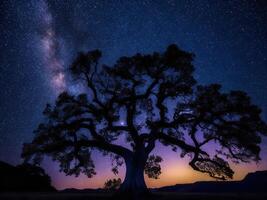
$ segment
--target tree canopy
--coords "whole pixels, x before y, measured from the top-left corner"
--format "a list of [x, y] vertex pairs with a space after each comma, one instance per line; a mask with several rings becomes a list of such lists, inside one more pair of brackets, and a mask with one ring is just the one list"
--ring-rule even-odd
[[[245, 92], [239, 91], [224, 92], [219, 84], [198, 85], [194, 77], [194, 68], [193, 64], [194, 54], [182, 50], [176, 45], [170, 45], [163, 53], [139, 54], [132, 56], [119, 58], [115, 64], [110, 66], [99, 63], [103, 54], [98, 50], [90, 51], [86, 53], [79, 53], [69, 69], [75, 81], [82, 83], [84, 87], [84, 93], [78, 94], [72, 94], [68, 92], [64, 92], [59, 95], [54, 105], [48, 104], [43, 113], [45, 117], [43, 121], [35, 131], [35, 136], [32, 142], [24, 145], [22, 156], [26, 159], [39, 164], [42, 159], [43, 155], [48, 155], [60, 163], [60, 168], [68, 175], [84, 173], [89, 177], [95, 175], [95, 167], [91, 155], [95, 149], [102, 151], [104, 155], [111, 155], [114, 161], [113, 170], [116, 174], [120, 165], [130, 163], [152, 178], [158, 178], [161, 172], [160, 165], [162, 158], [156, 155], [149, 155], [158, 141], [167, 146], [171, 146], [174, 151], [181, 150], [180, 157], [189, 156], [190, 160], [189, 165], [195, 170], [208, 174], [212, 177], [220, 179], [232, 178], [234, 173], [227, 161], [242, 162], [259, 161], [261, 136], [267, 134], [267, 125], [261, 118], [261, 109], [252, 103], [250, 98]], [[116, 141], [123, 136], [127, 137], [125, 143], [121, 144]], [[129, 166], [126, 170], [132, 171]], [[126, 180], [128, 176], [126, 171]]]

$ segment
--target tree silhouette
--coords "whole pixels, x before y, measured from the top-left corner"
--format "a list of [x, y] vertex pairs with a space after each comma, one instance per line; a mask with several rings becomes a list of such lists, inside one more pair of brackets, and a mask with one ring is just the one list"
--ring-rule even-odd
[[[70, 67], [70, 72], [76, 81], [83, 83], [86, 92], [78, 95], [74, 95], [64, 92], [58, 96], [54, 106], [47, 105], [43, 113], [46, 119], [37, 128], [35, 137], [31, 143], [24, 145], [22, 156], [26, 159], [39, 164], [42, 159], [43, 155], [48, 155], [60, 163], [60, 169], [68, 175], [84, 173], [90, 178], [95, 174], [95, 168], [91, 155], [94, 148], [102, 151], [104, 155], [111, 155], [115, 163], [112, 168], [114, 173], [118, 173], [118, 167], [125, 162], [126, 168], [125, 178], [119, 190], [120, 193], [137, 196], [148, 192], [144, 179], [144, 172], [151, 178], [156, 178], [161, 174], [160, 164], [162, 158], [150, 154], [158, 141], [167, 146], [171, 146], [174, 151], [180, 149], [182, 158], [186, 155], [191, 158], [189, 165], [195, 170], [208, 174], [212, 177], [219, 179], [225, 179], [232, 178], [234, 173], [227, 161], [242, 162], [259, 161], [261, 135], [267, 135], [267, 126], [260, 116], [261, 110], [256, 106], [252, 104], [246, 93], [240, 91], [222, 92], [218, 84], [203, 86], [196, 85], [196, 81], [193, 76], [194, 68], [192, 63], [194, 55], [180, 49], [175, 45], [170, 45], [164, 53], [154, 53], [145, 55], [137, 54], [131, 57], [122, 57], [112, 66], [100, 65], [101, 52], [97, 50], [79, 54], [76, 59]], [[122, 136], [126, 136], [126, 142], [122, 144], [116, 142]]]

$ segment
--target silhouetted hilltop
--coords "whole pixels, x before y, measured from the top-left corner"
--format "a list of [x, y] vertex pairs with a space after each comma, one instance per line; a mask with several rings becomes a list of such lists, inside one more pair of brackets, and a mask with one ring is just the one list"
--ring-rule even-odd
[[13, 166], [7, 163], [0, 161], [0, 192], [16, 191], [20, 192], [25, 191], [56, 191], [56, 189], [51, 186], [51, 180], [50, 178], [41, 167], [34, 166], [29, 164], [24, 164], [16, 166]]
[[267, 188], [266, 190], [267, 182], [267, 171], [258, 171], [256, 172], [247, 174], [247, 175], [241, 183], [242, 183], [242, 187], [243, 187], [248, 191], [263, 192], [267, 193]]
[[257, 171], [252, 173], [248, 173], [244, 179], [241, 181], [246, 182], [254, 182], [256, 183], [260, 181], [264, 181], [261, 183], [265, 183], [266, 185], [267, 181], [267, 170], [265, 171]]
[[155, 191], [174, 192], [187, 192], [208, 193], [225, 193], [230, 192], [228, 193], [235, 192], [257, 193], [267, 193], [266, 187], [267, 183], [267, 171], [258, 171], [253, 173], [249, 173], [243, 180], [239, 181], [205, 181], [197, 182], [190, 184], [179, 184], [172, 186], [168, 186], [156, 189], [154, 189]]

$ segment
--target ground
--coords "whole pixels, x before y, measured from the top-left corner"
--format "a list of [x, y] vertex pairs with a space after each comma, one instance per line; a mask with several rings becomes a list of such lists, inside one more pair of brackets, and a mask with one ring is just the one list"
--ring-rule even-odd
[[[90, 199], [103, 200], [109, 199], [113, 195], [110, 193], [23, 193], [19, 194], [13, 193], [2, 193], [0, 196], [0, 200], [86, 200]], [[177, 199], [182, 200], [262, 200], [267, 199], [267, 194], [247, 194], [243, 193], [215, 194], [193, 193], [172, 193], [154, 192], [152, 200], [173, 200]]]

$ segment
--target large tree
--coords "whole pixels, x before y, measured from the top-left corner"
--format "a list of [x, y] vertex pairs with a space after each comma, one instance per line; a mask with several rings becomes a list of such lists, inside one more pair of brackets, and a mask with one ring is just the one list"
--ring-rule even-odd
[[[261, 135], [267, 135], [267, 126], [260, 116], [261, 110], [253, 104], [247, 94], [241, 91], [222, 92], [219, 84], [213, 84], [206, 86], [196, 85], [196, 81], [193, 76], [194, 69], [193, 62], [194, 55], [180, 49], [175, 45], [170, 45], [164, 53], [140, 54], [129, 57], [121, 57], [111, 66], [100, 64], [101, 52], [97, 50], [79, 54], [70, 67], [70, 72], [74, 79], [82, 83], [84, 87], [84, 93], [77, 95], [66, 92], [61, 93], [53, 106], [49, 105], [44, 109], [45, 120], [39, 126], [35, 132], [35, 136], [32, 142], [24, 145], [22, 156], [27, 160], [39, 163], [44, 155], [48, 155], [60, 163], [60, 169], [68, 175], [84, 173], [90, 178], [95, 174], [95, 167], [91, 155], [92, 151], [99, 150], [105, 155], [111, 155], [115, 163], [112, 169], [116, 174], [119, 165], [126, 164], [126, 174], [119, 191], [126, 194], [139, 195], [148, 192], [144, 178], [144, 172], [151, 178], [156, 178], [161, 174], [160, 163], [163, 159], [156, 155], [150, 155], [158, 141], [167, 146], [171, 146], [174, 151], [180, 150], [180, 157], [189, 156], [190, 160], [189, 165], [195, 170], [208, 174], [212, 177], [219, 179], [225, 179], [232, 178], [234, 173], [227, 161], [242, 162], [259, 161]], [[123, 144], [117, 140], [122, 137], [126, 138]]]

